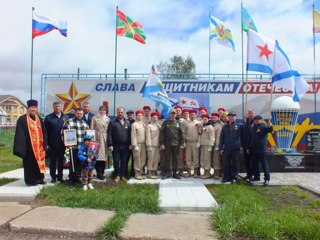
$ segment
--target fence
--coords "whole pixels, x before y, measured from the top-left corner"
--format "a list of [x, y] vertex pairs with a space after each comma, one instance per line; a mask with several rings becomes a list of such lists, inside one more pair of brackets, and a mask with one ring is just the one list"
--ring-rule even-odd
[[16, 126], [0, 126], [0, 144], [11, 145], [13, 145], [13, 141], [15, 132]]

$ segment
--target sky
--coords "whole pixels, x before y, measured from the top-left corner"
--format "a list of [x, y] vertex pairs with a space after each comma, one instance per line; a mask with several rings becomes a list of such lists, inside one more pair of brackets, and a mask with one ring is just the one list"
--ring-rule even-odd
[[[211, 73], [241, 73], [241, 1], [236, 0], [94, 0], [0, 0], [0, 33], [1, 37], [0, 54], [0, 94], [10, 94], [18, 97], [23, 101], [30, 99], [31, 50], [32, 6], [39, 15], [52, 17], [59, 20], [68, 20], [68, 38], [61, 36], [57, 30], [34, 39], [33, 52], [33, 98], [40, 99], [40, 89], [41, 73], [76, 73], [79, 67], [81, 73], [114, 73], [115, 45], [115, 11], [116, 5], [122, 11], [143, 25], [147, 39], [145, 45], [128, 38], [118, 37], [117, 72], [122, 73], [124, 68], [128, 68], [128, 73], [149, 73], [152, 64], [157, 64], [161, 61], [168, 61], [173, 55], [192, 56], [195, 63], [197, 73], [208, 73], [209, 69], [208, 59], [209, 53], [209, 14], [219, 19], [228, 25], [232, 32], [235, 44], [235, 51], [211, 41]], [[303, 74], [320, 73], [320, 61], [316, 60], [316, 69], [313, 62], [312, 0], [243, 0], [243, 4], [253, 19], [259, 31], [263, 35], [273, 39], [277, 39], [295, 67]], [[316, 44], [316, 57], [319, 58], [319, 44]], [[246, 57], [246, 35], [244, 34], [244, 51]], [[320, 10], [320, 0], [316, 0], [316, 8]]]

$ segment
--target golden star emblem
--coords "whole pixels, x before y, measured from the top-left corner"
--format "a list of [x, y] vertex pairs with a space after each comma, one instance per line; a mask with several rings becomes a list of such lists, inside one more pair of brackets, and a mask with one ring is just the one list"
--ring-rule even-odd
[[64, 104], [64, 108], [63, 111], [64, 113], [68, 113], [77, 108], [81, 108], [81, 104], [87, 100], [92, 95], [88, 94], [79, 94], [76, 87], [73, 81], [69, 89], [68, 93], [58, 94], [56, 94], [56, 97], [60, 99]]

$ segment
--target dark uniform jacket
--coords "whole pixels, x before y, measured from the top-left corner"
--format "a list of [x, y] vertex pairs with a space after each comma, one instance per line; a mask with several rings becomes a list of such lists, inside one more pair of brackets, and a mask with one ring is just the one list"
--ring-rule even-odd
[[250, 136], [249, 134], [250, 140], [249, 148], [252, 153], [263, 153], [267, 152], [267, 134], [272, 132], [273, 130], [273, 126], [269, 127], [264, 124], [259, 124], [257, 125], [253, 124], [250, 130]]
[[126, 145], [128, 146], [131, 145], [131, 125], [129, 121], [125, 119], [123, 119], [123, 124], [116, 118], [115, 120], [110, 122], [108, 126], [107, 133], [107, 143], [108, 147], [112, 146], [114, 147]]
[[250, 130], [252, 126], [253, 122], [253, 120], [249, 120], [247, 117], [245, 124], [243, 125], [241, 125], [242, 130], [241, 133], [241, 145], [243, 149], [247, 149], [249, 148], [250, 140]]
[[183, 146], [185, 142], [184, 134], [181, 122], [175, 119], [176, 120], [167, 120], [164, 122], [163, 123], [160, 130], [160, 135], [159, 139], [160, 145], [180, 146]]
[[87, 119], [85, 115], [86, 115], [84, 112], [83, 119], [88, 125], [89, 126], [91, 126], [91, 121], [94, 116], [94, 114], [90, 112], [88, 113], [88, 117]]
[[50, 147], [50, 148], [63, 147], [64, 147], [64, 144], [61, 138], [61, 130], [63, 126], [63, 125], [69, 118], [69, 116], [65, 114], [61, 113], [61, 114], [60, 118], [56, 116], [56, 115], [54, 112], [48, 115], [47, 115], [44, 121], [44, 124], [46, 128], [48, 136], [48, 143]]
[[241, 137], [242, 125], [238, 123], [234, 122], [231, 124], [227, 123], [223, 125], [221, 132], [219, 150], [227, 150], [240, 149], [241, 145], [240, 139]]

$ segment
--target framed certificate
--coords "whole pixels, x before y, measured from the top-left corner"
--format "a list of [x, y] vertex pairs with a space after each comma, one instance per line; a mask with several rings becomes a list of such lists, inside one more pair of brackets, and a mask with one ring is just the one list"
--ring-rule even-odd
[[88, 135], [92, 137], [92, 141], [95, 141], [95, 130], [88, 129], [87, 131], [86, 129], [86, 135]]
[[74, 129], [66, 129], [68, 130], [64, 130], [64, 142], [65, 146], [72, 146], [77, 145], [77, 139], [76, 130]]

